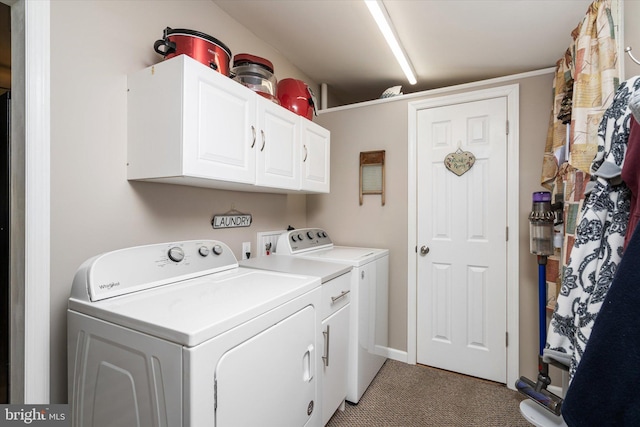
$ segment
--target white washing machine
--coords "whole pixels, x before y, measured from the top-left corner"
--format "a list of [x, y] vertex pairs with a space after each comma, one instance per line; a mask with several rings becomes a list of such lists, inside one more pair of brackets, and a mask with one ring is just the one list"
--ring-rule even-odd
[[220, 241], [204, 240], [149, 245], [109, 252], [87, 260], [76, 273], [68, 305], [68, 379], [72, 426], [217, 426], [320, 426], [321, 418], [316, 406], [319, 396], [317, 354], [320, 323], [318, 308], [321, 296], [320, 279], [313, 277], [241, 268], [229, 247]]
[[327, 232], [317, 228], [307, 228], [288, 231], [279, 236], [275, 250], [277, 255], [289, 255], [328, 262], [352, 265], [351, 278], [351, 303], [347, 401], [357, 403], [387, 358], [388, 338], [388, 304], [389, 250], [385, 249], [334, 246]]

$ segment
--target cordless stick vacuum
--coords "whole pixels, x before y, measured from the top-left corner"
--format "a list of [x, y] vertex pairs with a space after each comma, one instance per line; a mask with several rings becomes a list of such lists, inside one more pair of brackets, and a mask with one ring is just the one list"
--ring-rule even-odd
[[538, 377], [535, 383], [524, 376], [517, 380], [515, 386], [518, 391], [554, 414], [559, 416], [561, 412], [562, 398], [547, 390], [547, 386], [552, 382], [548, 374], [548, 363], [543, 361], [543, 352], [546, 342], [546, 334], [547, 330], [546, 315], [547, 294], [546, 289], [546, 271], [547, 257], [554, 253], [553, 241], [554, 233], [554, 221], [555, 215], [551, 205], [551, 192], [534, 192], [533, 196], [532, 211], [529, 216], [530, 226], [530, 253], [537, 255], [538, 263], [539, 343], [538, 368]]

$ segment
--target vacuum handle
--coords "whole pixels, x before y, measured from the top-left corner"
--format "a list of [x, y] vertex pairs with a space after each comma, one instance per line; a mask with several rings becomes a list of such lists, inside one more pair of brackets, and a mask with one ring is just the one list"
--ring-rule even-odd
[[[173, 42], [166, 40], [162, 39], [164, 40], [157, 40], [154, 44], [154, 50], [159, 54], [163, 56], [165, 56], [169, 54], [174, 53], [176, 49], [176, 44]], [[160, 50], [160, 46], [164, 46], [164, 50]]]

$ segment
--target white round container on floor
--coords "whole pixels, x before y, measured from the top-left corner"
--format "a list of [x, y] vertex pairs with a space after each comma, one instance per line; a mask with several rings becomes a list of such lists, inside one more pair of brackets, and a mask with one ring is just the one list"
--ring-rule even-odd
[[522, 401], [520, 404], [520, 409], [521, 413], [526, 420], [537, 427], [568, 427], [561, 415], [557, 416], [541, 407], [540, 405], [528, 399]]

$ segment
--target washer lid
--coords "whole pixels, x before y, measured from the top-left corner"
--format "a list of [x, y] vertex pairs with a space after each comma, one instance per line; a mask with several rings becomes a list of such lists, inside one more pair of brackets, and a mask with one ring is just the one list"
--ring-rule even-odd
[[72, 297], [69, 301], [69, 309], [180, 344], [191, 347], [199, 344], [285, 303], [307, 292], [320, 285], [320, 278], [240, 268], [230, 270], [185, 280], [181, 282], [94, 302], [86, 301]]
[[303, 253], [296, 255], [304, 258], [315, 259], [328, 262], [346, 263], [356, 267], [369, 263], [388, 254], [388, 249], [365, 248], [353, 247], [335, 246], [328, 249], [322, 249]]
[[308, 275], [316, 277], [320, 277], [322, 283], [325, 283], [341, 275], [348, 273], [352, 270], [352, 266], [342, 263], [336, 263], [322, 262], [317, 260], [285, 255], [272, 254], [274, 255], [264, 256], [241, 261], [240, 265], [243, 267], [265, 270]]

